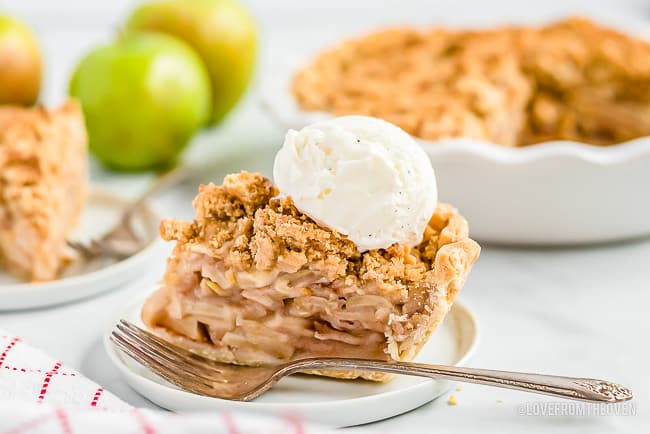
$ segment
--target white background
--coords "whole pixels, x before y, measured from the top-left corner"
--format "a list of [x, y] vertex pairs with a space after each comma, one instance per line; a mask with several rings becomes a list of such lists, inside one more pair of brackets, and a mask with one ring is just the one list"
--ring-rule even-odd
[[[525, 250], [486, 246], [461, 297], [478, 311], [484, 336], [472, 365], [486, 368], [524, 370], [608, 378], [630, 386], [636, 391], [637, 416], [543, 417], [516, 415], [521, 404], [545, 400], [537, 396], [467, 385], [455, 394], [460, 404], [451, 408], [444, 397], [411, 413], [372, 426], [387, 432], [550, 432], [646, 432], [650, 426], [650, 395], [648, 307], [650, 303], [650, 241], [582, 248]], [[502, 1], [326, 0], [296, 1], [247, 0], [262, 29], [262, 63], [257, 80], [258, 84], [274, 74], [273, 64], [287, 58], [300, 57], [345, 35], [353, 35], [378, 25], [418, 24], [491, 25], [507, 22], [536, 22], [580, 12], [614, 22], [647, 20], [650, 27], [650, 1], [606, 1]], [[152, 405], [129, 389], [109, 363], [100, 345], [100, 332], [111, 311], [154, 283], [162, 272], [162, 261], [131, 286], [86, 301], [50, 309], [0, 315], [0, 328], [9, 329], [64, 361], [135, 405]], [[66, 0], [0, 0], [0, 11], [18, 15], [35, 28], [46, 58], [45, 103], [56, 104], [65, 97], [68, 77], [82, 54], [98, 43], [110, 41], [134, 2], [125, 0], [98, 1]], [[204, 137], [209, 146], [279, 146], [283, 133], [257, 109], [255, 90], [223, 126]], [[178, 189], [155, 202], [163, 215], [191, 215], [189, 205], [195, 186]], [[93, 181], [131, 195], [148, 181], [148, 176], [129, 176], [117, 178], [95, 167]], [[201, 144], [195, 144], [189, 155], [201, 155]], [[215, 168], [211, 179], [220, 181], [221, 169]]]

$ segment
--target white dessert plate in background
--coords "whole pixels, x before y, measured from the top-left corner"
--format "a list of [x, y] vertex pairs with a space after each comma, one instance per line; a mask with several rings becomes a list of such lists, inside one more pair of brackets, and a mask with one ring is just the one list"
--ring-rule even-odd
[[[625, 143], [603, 147], [569, 141], [552, 141], [525, 147], [511, 148], [492, 143], [466, 139], [431, 141], [417, 139], [429, 156], [436, 172], [440, 200], [453, 204], [469, 221], [472, 238], [491, 243], [525, 245], [575, 245], [624, 240], [650, 235], [650, 202], [647, 191], [650, 181], [650, 137], [643, 137]], [[285, 127], [299, 128], [316, 121], [331, 118], [331, 113], [303, 111], [290, 93], [290, 83], [294, 74], [305, 60], [281, 61], [275, 66], [273, 75], [262, 87], [263, 103], [269, 114]], [[649, 35], [647, 23], [627, 21], [623, 23], [611, 21], [610, 25], [644, 37]]]
[[[22, 281], [0, 269], [0, 311], [43, 307], [78, 300], [117, 287], [138, 275], [147, 264], [158, 238], [159, 219], [149, 207], [145, 206], [135, 217], [135, 228], [149, 243], [137, 254], [119, 261], [104, 259], [89, 261], [77, 260], [66, 268], [59, 279], [47, 282], [32, 283]], [[70, 238], [74, 240], [87, 240], [101, 236], [117, 222], [124, 208], [130, 201], [110, 193], [101, 191], [92, 191], [83, 213], [80, 225]]]
[[[129, 385], [146, 398], [167, 409], [177, 411], [206, 411], [211, 410], [250, 411], [280, 415], [294, 415], [308, 421], [339, 427], [363, 424], [398, 415], [418, 407], [444, 394], [452, 385], [446, 381], [435, 381], [419, 377], [397, 376], [393, 381], [383, 384], [364, 381], [349, 381], [302, 375], [291, 376], [282, 380], [268, 392], [252, 402], [231, 401], [202, 396], [181, 390], [162, 379], [115, 348], [109, 340], [110, 333], [121, 318], [143, 327], [139, 313], [145, 299], [141, 298], [118, 311], [107, 326], [104, 335], [104, 346], [111, 360], [121, 372]], [[474, 352], [478, 339], [478, 324], [472, 311], [462, 303], [456, 302], [442, 324], [433, 334], [416, 359], [417, 362], [459, 365], [464, 364]]]

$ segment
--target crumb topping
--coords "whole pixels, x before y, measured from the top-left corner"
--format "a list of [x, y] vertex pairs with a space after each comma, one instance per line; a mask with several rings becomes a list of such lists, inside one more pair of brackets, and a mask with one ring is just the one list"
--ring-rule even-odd
[[292, 90], [299, 104], [306, 110], [323, 110], [337, 115], [362, 114], [380, 117], [398, 125], [413, 135], [429, 140], [462, 137], [491, 141], [508, 146], [524, 145], [552, 139], [566, 139], [601, 144], [611, 144], [650, 134], [650, 91], [650, 44], [580, 18], [572, 18], [540, 28], [510, 27], [479, 31], [456, 31], [442, 28], [425, 31], [403, 28], [383, 30], [349, 41], [321, 54], [293, 77]]
[[290, 197], [277, 197], [278, 191], [269, 180], [258, 174], [244, 172], [226, 176], [222, 186], [202, 185], [194, 202], [196, 217], [194, 221], [162, 220], [161, 235], [164, 240], [177, 241], [178, 256], [183, 251], [208, 248], [209, 255], [237, 271], [274, 270], [290, 273], [306, 268], [323, 274], [331, 281], [343, 277], [374, 283], [382, 288], [407, 292], [414, 286], [433, 279], [432, 269], [438, 252], [443, 246], [462, 240], [476, 244], [469, 239], [466, 221], [448, 205], [439, 204], [425, 232], [422, 242], [413, 248], [401, 245], [394, 245], [386, 249], [373, 250], [360, 254], [354, 243], [338, 232], [319, 225], [296, 209]]

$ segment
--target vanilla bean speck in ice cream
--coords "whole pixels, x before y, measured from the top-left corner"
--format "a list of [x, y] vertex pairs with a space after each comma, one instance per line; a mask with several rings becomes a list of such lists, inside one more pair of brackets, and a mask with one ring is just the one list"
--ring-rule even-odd
[[397, 243], [413, 246], [421, 242], [424, 231], [437, 205], [437, 189], [434, 171], [427, 156], [414, 139], [398, 127], [380, 119], [363, 116], [345, 116], [312, 124], [298, 131], [289, 130], [282, 147], [275, 157], [274, 180], [282, 194], [291, 196], [297, 208], [318, 223], [345, 235], [356, 244], [360, 252], [374, 249], [385, 248]]

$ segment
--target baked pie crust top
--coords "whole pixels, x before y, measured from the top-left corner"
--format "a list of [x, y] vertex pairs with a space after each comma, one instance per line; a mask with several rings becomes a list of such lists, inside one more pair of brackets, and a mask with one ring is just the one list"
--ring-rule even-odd
[[295, 75], [292, 85], [293, 94], [302, 109], [324, 111], [338, 115], [361, 114], [379, 117], [397, 125], [414, 136], [429, 140], [437, 140], [460, 137], [488, 141], [507, 146], [520, 146], [551, 140], [574, 140], [600, 145], [614, 144], [650, 134], [650, 43], [602, 26], [583, 18], [571, 18], [541, 27], [507, 26], [494, 29], [476, 30], [394, 28], [378, 31], [343, 43], [320, 54]]

